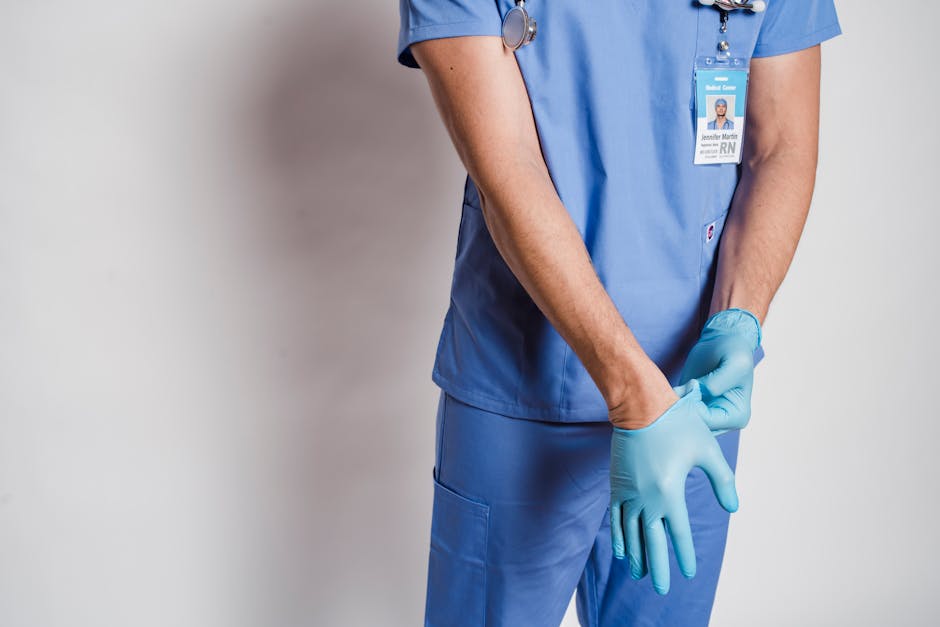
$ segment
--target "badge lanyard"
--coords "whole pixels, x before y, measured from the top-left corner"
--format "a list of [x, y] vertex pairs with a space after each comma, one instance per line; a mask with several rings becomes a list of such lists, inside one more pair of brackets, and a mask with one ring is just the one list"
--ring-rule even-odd
[[749, 72], [749, 59], [734, 56], [727, 38], [729, 11], [719, 8], [719, 24], [716, 51], [713, 55], [696, 57], [694, 70], [695, 84], [696, 136], [694, 164], [740, 163], [742, 154], [746, 107], [746, 94]]

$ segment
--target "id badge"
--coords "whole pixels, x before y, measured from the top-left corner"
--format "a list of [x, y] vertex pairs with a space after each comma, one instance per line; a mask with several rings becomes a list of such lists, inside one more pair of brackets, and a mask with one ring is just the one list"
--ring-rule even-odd
[[742, 154], [746, 106], [746, 94], [749, 71], [748, 59], [736, 58], [699, 57], [695, 64], [695, 90], [696, 136], [694, 159], [696, 165], [707, 164], [740, 163]]

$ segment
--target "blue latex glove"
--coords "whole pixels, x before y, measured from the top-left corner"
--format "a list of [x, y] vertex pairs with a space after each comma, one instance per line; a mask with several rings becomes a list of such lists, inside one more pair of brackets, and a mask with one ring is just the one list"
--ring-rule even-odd
[[610, 510], [613, 555], [620, 560], [629, 555], [632, 577], [639, 580], [649, 570], [655, 590], [662, 595], [668, 592], [670, 582], [667, 537], [667, 526], [680, 569], [687, 578], [695, 576], [696, 560], [685, 497], [686, 477], [695, 466], [701, 467], [706, 473], [720, 504], [729, 512], [737, 511], [738, 501], [733, 474], [715, 438], [703, 420], [706, 412], [698, 381], [693, 379], [687, 385], [674, 388], [680, 397], [668, 410], [648, 426], [633, 431], [613, 427], [610, 472], [611, 495]]
[[711, 316], [705, 324], [698, 341], [690, 351], [679, 377], [680, 385], [697, 378], [701, 384], [703, 400], [709, 409], [706, 422], [716, 436], [731, 429], [740, 429], [746, 426], [750, 418], [754, 365], [754, 353], [760, 344], [762, 332], [758, 319], [748, 310], [733, 308], [718, 312]]

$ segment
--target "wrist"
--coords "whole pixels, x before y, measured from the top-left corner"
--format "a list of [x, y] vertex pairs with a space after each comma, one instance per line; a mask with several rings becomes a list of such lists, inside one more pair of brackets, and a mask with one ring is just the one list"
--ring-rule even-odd
[[670, 399], [670, 403], [664, 410], [660, 412], [651, 420], [646, 421], [640, 426], [631, 426], [627, 427], [614, 423], [613, 428], [615, 433], [619, 433], [627, 437], [639, 435], [670, 419], [670, 415], [675, 416], [674, 410], [681, 404], [702, 400], [700, 384], [697, 380], [693, 379], [684, 385], [672, 388], [673, 392]]
[[670, 407], [679, 397], [664, 375], [653, 362], [649, 360], [649, 367], [625, 379], [624, 394], [619, 397], [612, 398], [608, 404], [608, 419], [613, 425], [622, 429], [636, 430], [650, 425]]
[[752, 311], [735, 307], [722, 310], [711, 315], [704, 325], [701, 336], [734, 334], [744, 338], [749, 344], [753, 352], [761, 345], [762, 337], [762, 328], [758, 318]]
[[660, 371], [627, 330], [623, 336], [607, 350], [607, 354], [592, 361], [589, 357], [582, 361], [595, 382], [609, 409], [623, 403], [624, 399], [634, 394], [637, 388], [641, 386], [642, 382], [650, 379]]

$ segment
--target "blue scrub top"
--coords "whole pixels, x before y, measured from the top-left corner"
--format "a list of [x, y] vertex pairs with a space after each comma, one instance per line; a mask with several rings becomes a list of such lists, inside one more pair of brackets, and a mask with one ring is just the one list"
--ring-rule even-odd
[[[714, 54], [719, 36], [719, 11], [688, 0], [592, 0], [527, 0], [526, 9], [538, 23], [535, 41], [515, 51], [532, 108], [544, 157], [557, 192], [583, 238], [599, 278], [644, 350], [673, 384], [707, 317], [717, 264], [716, 250], [739, 175], [736, 164], [693, 165], [695, 135], [693, 70], [695, 57]], [[466, 176], [450, 302], [439, 341], [432, 378], [443, 389], [463, 402], [509, 416], [552, 421], [606, 421], [606, 402], [574, 352], [543, 315], [501, 257], [485, 225], [476, 184]], [[783, 54], [809, 47], [842, 33], [832, 0], [770, 0], [765, 13], [731, 12], [726, 36], [734, 56], [755, 57]], [[396, 59], [405, 66], [418, 68], [408, 45], [426, 39], [470, 35], [501, 35], [501, 19], [515, 4], [513, 0], [400, 0], [401, 23]], [[650, 124], [631, 124], [639, 118]]]
[[732, 120], [728, 119], [725, 120], [720, 129], [717, 128], [717, 119], [712, 119], [707, 124], [707, 130], [722, 130], [734, 129], [734, 124]]

